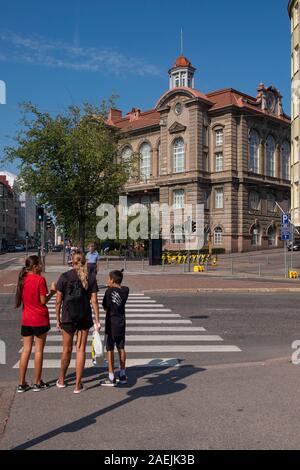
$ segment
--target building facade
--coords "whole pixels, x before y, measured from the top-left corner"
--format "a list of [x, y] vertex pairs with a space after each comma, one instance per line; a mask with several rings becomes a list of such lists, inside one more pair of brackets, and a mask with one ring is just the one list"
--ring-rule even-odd
[[291, 196], [292, 206], [291, 204], [292, 221], [296, 226], [300, 227], [300, 219], [299, 215], [300, 203], [299, 185], [300, 173], [300, 153], [299, 148], [300, 126], [300, 77], [300, 63], [299, 59], [300, 37], [300, 30], [299, 15], [300, 1], [296, 0], [290, 0], [288, 6], [291, 23], [291, 83], [292, 91], [291, 95], [292, 125], [291, 142], [292, 140], [291, 165], [292, 197]]
[[[111, 109], [108, 123], [121, 130], [124, 136], [120, 152], [122, 159], [129, 159], [138, 154], [138, 164], [125, 188], [129, 204], [140, 202], [148, 204], [152, 202], [166, 203], [179, 210], [185, 204], [203, 204], [205, 209], [205, 244], [211, 239], [215, 247], [223, 248], [228, 252], [247, 251], [253, 249], [263, 249], [282, 245], [280, 230], [280, 206], [284, 211], [289, 210], [290, 198], [290, 118], [283, 112], [280, 92], [275, 87], [266, 87], [261, 83], [258, 88], [256, 98], [233, 89], [224, 89], [205, 94], [195, 89], [195, 69], [189, 60], [180, 55], [169, 72], [169, 89], [158, 100], [154, 109], [143, 112], [136, 108], [123, 117], [121, 110]], [[177, 250], [183, 247], [183, 238], [173, 226], [173, 233], [164, 244], [165, 249]]]
[[18, 237], [18, 201], [14, 192], [8, 181], [4, 175], [0, 175], [0, 233], [1, 251], [5, 251], [9, 245], [14, 245]]
[[5, 176], [5, 177], [13, 191], [17, 200], [17, 221], [18, 219], [17, 238], [21, 241], [25, 241], [26, 237], [26, 233], [28, 233], [29, 239], [33, 240], [36, 236], [36, 200], [34, 196], [27, 192], [20, 192], [18, 189], [16, 184], [17, 180], [17, 175], [7, 171], [1, 171], [0, 175]]

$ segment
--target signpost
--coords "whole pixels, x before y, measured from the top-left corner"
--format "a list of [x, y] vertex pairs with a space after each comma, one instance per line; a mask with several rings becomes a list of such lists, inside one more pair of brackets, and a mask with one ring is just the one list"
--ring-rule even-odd
[[282, 235], [281, 236], [283, 242], [284, 240], [284, 249], [285, 267], [285, 276], [287, 279], [287, 243], [290, 239], [290, 223], [288, 214], [282, 214], [281, 219], [281, 231]]

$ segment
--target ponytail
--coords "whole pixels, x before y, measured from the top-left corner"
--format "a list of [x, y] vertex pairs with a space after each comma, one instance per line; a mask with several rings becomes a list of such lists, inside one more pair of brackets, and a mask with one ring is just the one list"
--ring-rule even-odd
[[25, 262], [25, 265], [21, 270], [19, 274], [18, 279], [17, 287], [15, 297], [15, 308], [19, 308], [21, 306], [22, 302], [22, 296], [24, 284], [24, 280], [28, 272], [32, 271], [34, 267], [39, 265], [39, 260], [38, 256], [34, 255], [32, 255], [27, 258]]
[[72, 259], [72, 263], [75, 270], [83, 286], [86, 291], [88, 288], [88, 272], [86, 263], [86, 259], [84, 253], [83, 253], [78, 250], [74, 253], [73, 254]]

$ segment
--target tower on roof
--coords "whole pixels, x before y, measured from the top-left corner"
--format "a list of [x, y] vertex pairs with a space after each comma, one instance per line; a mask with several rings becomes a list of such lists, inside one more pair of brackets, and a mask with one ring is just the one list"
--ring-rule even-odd
[[172, 89], [178, 87], [184, 87], [195, 88], [194, 76], [196, 69], [192, 65], [190, 61], [184, 56], [180, 55], [176, 60], [175, 64], [173, 66], [169, 71], [169, 88]]

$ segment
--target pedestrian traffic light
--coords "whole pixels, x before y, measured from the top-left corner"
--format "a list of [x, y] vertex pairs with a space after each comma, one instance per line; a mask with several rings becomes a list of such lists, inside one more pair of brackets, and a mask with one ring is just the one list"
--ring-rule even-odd
[[37, 209], [37, 219], [40, 223], [41, 222], [44, 220], [44, 208], [40, 206]]

